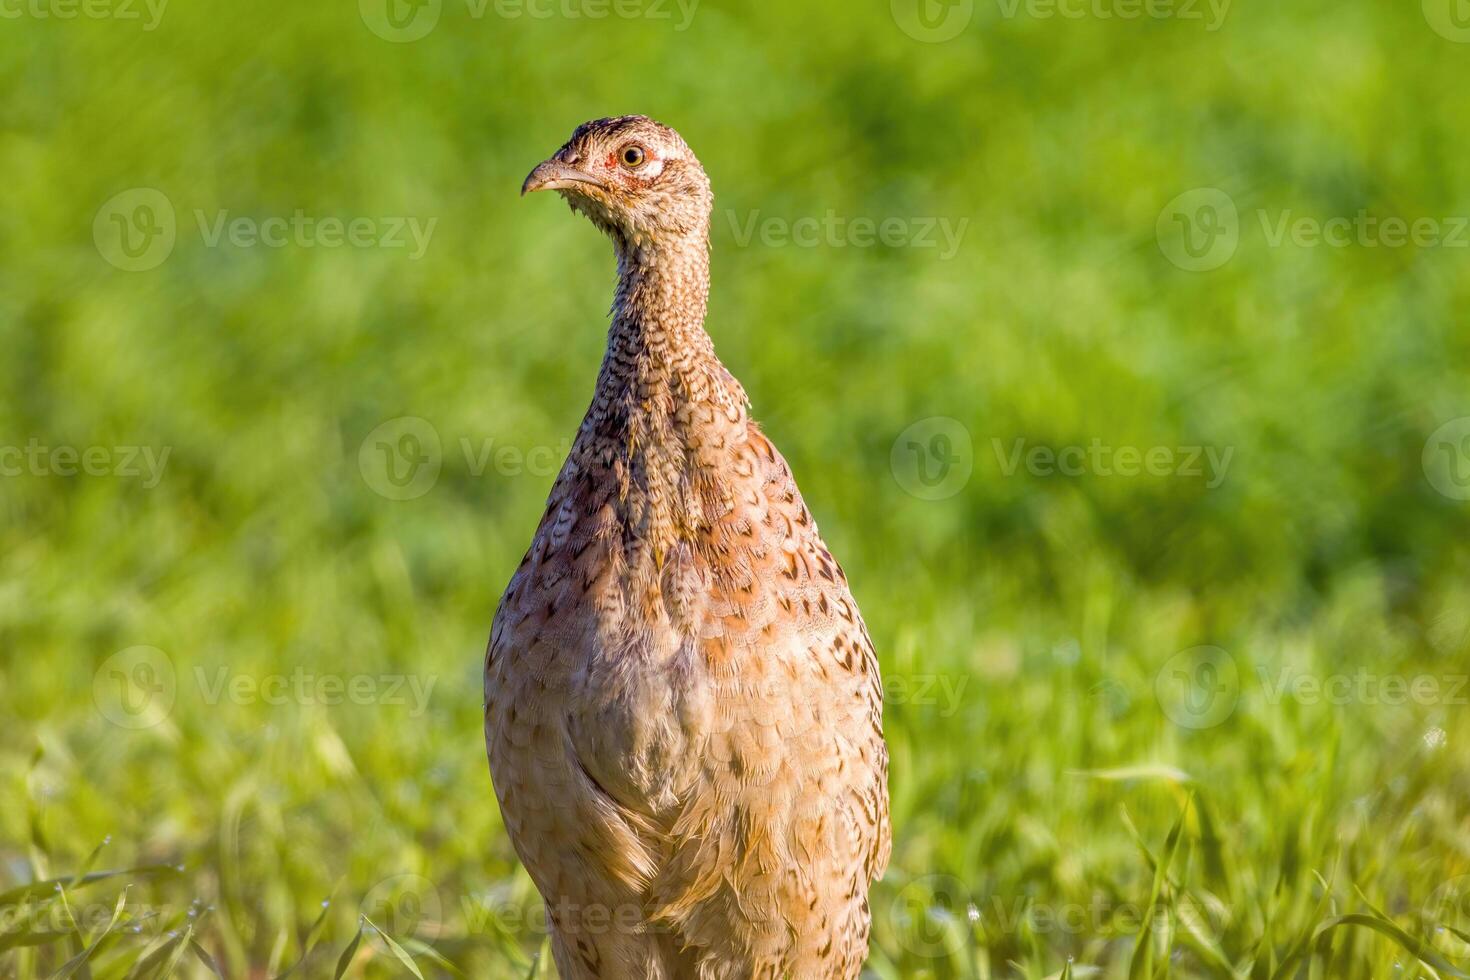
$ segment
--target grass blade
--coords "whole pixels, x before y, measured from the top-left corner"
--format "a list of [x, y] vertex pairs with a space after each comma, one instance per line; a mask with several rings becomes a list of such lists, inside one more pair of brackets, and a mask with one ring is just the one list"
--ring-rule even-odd
[[223, 980], [223, 975], [212, 955], [200, 945], [196, 939], [190, 938], [189, 947], [199, 961], [215, 976]]
[[363, 932], [363, 925], [360, 919], [358, 929], [352, 939], [339, 957], [333, 976], [334, 980], [341, 980], [350, 966], [360, 944]]
[[426, 980], [416, 963], [406, 950], [401, 946], [389, 935], [364, 915], [361, 919], [372, 927], [385, 942], [392, 953], [418, 980]]
[[151, 865], [132, 868], [89, 873], [82, 875], [79, 881], [70, 876], [44, 879], [13, 888], [0, 894], [0, 907], [19, 904], [31, 897], [54, 892], [57, 885], [74, 889], [101, 881], [122, 876], [148, 877], [161, 874], [177, 874], [177, 868], [165, 865]]
[[112, 918], [93, 942], [62, 966], [60, 970], [52, 976], [52, 980], [66, 980], [85, 968], [86, 964], [116, 927], [121, 917], [126, 904], [126, 890], [119, 896], [115, 905]]
[[311, 953], [319, 939], [331, 908], [331, 897], [329, 896], [322, 904], [320, 913], [308, 930], [303, 940], [301, 955], [288, 969], [276, 976], [275, 980], [284, 980], [297, 970]]

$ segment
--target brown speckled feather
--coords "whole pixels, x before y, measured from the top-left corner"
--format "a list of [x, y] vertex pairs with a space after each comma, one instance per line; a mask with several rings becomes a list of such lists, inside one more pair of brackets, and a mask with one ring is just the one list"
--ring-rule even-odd
[[842, 570], [823, 543], [786, 462], [747, 415], [744, 391], [718, 360], [703, 325], [708, 285], [709, 181], [678, 134], [640, 116], [589, 123], [527, 183], [558, 189], [614, 239], [621, 271], [608, 347], [593, 399], [531, 545], [499, 605], [487, 654], [485, 732], [495, 787], [512, 841], [547, 904], [558, 967], [564, 978], [855, 978], [867, 954], [868, 887], [888, 863], [889, 839], [881, 682], [872, 645]]

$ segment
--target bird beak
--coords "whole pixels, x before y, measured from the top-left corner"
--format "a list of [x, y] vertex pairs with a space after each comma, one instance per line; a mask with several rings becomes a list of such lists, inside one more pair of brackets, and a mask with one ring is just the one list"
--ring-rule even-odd
[[521, 191], [522, 196], [534, 192], [544, 190], [565, 190], [574, 189], [581, 185], [603, 186], [601, 182], [589, 174], [553, 158], [538, 165], [526, 178]]

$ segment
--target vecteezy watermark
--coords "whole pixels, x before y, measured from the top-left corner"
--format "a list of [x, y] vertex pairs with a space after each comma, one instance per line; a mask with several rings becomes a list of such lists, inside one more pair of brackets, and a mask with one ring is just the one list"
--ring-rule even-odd
[[[1220, 934], [1228, 920], [1228, 908], [1201, 902], [1185, 890], [1166, 906], [1120, 901], [1098, 888], [1088, 900], [1054, 901], [1033, 894], [976, 896], [961, 880], [951, 875], [933, 874], [907, 881], [886, 905], [874, 907], [905, 951], [926, 958], [946, 956], [966, 929], [991, 928], [1010, 935], [1026, 929], [1034, 933], [1094, 936], [1109, 933], [1133, 936], [1146, 929], [1170, 931], [1185, 919], [1196, 934]], [[457, 923], [470, 935], [530, 937], [550, 935], [552, 921], [561, 935], [646, 935], [667, 930], [667, 924], [649, 920], [646, 904], [634, 901], [620, 903], [576, 902], [564, 896], [549, 904], [526, 900], [516, 888], [496, 887], [457, 896]], [[360, 911], [389, 934], [431, 940], [438, 934], [453, 897], [419, 874], [399, 874], [378, 883], [364, 897]]]
[[[1419, 217], [1379, 216], [1361, 208], [1354, 214], [1323, 217], [1299, 214], [1293, 209], [1257, 209], [1254, 214], [1266, 247], [1393, 249], [1470, 249], [1470, 216]], [[1185, 271], [1205, 272], [1220, 268], [1235, 256], [1242, 238], [1241, 220], [1234, 200], [1221, 189], [1205, 187], [1185, 192], [1171, 200], [1159, 214], [1155, 233], [1162, 254], [1171, 262]]]
[[[370, 489], [388, 499], [398, 501], [413, 500], [426, 494], [437, 484], [445, 457], [438, 429], [427, 420], [416, 416], [401, 416], [377, 425], [362, 441], [358, 454], [359, 472]], [[494, 438], [475, 440], [461, 436], [457, 444], [468, 473], [477, 479], [489, 471], [504, 477], [530, 476], [540, 478], [556, 475], [571, 449], [571, 439], [566, 439], [558, 446], [543, 444], [527, 448], [499, 442]]]
[[220, 666], [209, 671], [202, 667], [194, 667], [193, 679], [204, 703], [213, 706], [225, 701], [244, 706], [263, 704], [273, 707], [292, 705], [337, 707], [341, 705], [407, 707], [409, 717], [417, 718], [423, 715], [438, 679], [435, 675], [388, 673], [364, 673], [344, 674], [312, 672], [299, 665], [286, 673], [273, 672], [262, 675], [236, 672], [228, 666]]
[[1453, 878], [1436, 888], [1425, 904], [1423, 911], [1435, 947], [1455, 958], [1470, 956], [1470, 873]]
[[890, 12], [899, 29], [915, 40], [926, 43], [942, 43], [954, 39], [964, 32], [973, 20], [975, 9], [975, 0], [890, 0]]
[[94, 446], [80, 447], [69, 445], [50, 446], [33, 437], [23, 446], [0, 446], [0, 477], [18, 477], [23, 475], [73, 477], [80, 475], [99, 477], [140, 478], [145, 489], [154, 489], [163, 478], [172, 447], [134, 446]]
[[1239, 698], [1240, 678], [1234, 659], [1227, 651], [1215, 646], [1198, 646], [1175, 653], [1164, 665], [1155, 677], [1155, 695], [1165, 715], [1181, 727], [1195, 730], [1215, 727], [1227, 720], [1234, 711]]
[[970, 889], [956, 877], [943, 874], [931, 874], [907, 882], [897, 893], [887, 909], [888, 926], [904, 950], [919, 957], [934, 958], [945, 956], [955, 942], [955, 928], [964, 922], [975, 923], [979, 921], [977, 909], [971, 897]]
[[495, 892], [461, 896], [460, 908], [465, 928], [472, 934], [524, 936], [544, 936], [550, 934], [552, 921], [556, 926], [556, 932], [563, 936], [643, 936], [668, 932], [672, 927], [664, 920], [650, 920], [647, 907], [641, 902], [604, 903], [594, 902], [576, 902], [563, 895], [550, 904], [539, 902], [525, 904]]
[[419, 260], [426, 252], [438, 220], [435, 216], [424, 220], [413, 216], [357, 217], [346, 219], [333, 216], [315, 217], [298, 208], [289, 216], [232, 216], [229, 210], [217, 210], [211, 214], [197, 208], [193, 213], [205, 247], [216, 248], [223, 241], [237, 248], [252, 248], [260, 245], [276, 249], [292, 246], [302, 248], [408, 249], [408, 259]]
[[[477, 22], [489, 15], [505, 21], [562, 19], [601, 21], [609, 18], [672, 22], [675, 32], [688, 31], [701, 0], [463, 0], [466, 15]], [[408, 43], [422, 39], [435, 29], [443, 13], [444, 0], [359, 0], [359, 13], [363, 22], [372, 33], [384, 40], [395, 43]]]
[[[999, 15], [1006, 20], [1023, 16], [1037, 20], [1062, 19], [1072, 20], [1091, 19], [1106, 21], [1171, 20], [1202, 23], [1208, 32], [1218, 31], [1226, 20], [1233, 0], [995, 0]], [[975, 0], [890, 0], [890, 13], [897, 26], [910, 37], [923, 43], [941, 43], [955, 39], [969, 27], [975, 16]]]
[[1094, 936], [1109, 934], [1135, 936], [1146, 930], [1161, 936], [1171, 934], [1182, 918], [1196, 934], [1220, 934], [1228, 918], [1222, 909], [1210, 908], [1185, 891], [1167, 906], [1116, 901], [1100, 889], [1087, 901], [1049, 901], [1045, 896], [993, 894], [985, 898], [975, 897], [963, 882], [951, 875], [934, 874], [906, 882], [887, 906], [887, 927], [903, 950], [924, 959], [947, 958], [971, 930], [993, 930], [1009, 935], [1024, 934]]
[[174, 705], [177, 694], [177, 677], [171, 658], [160, 649], [148, 646], [135, 646], [120, 651], [107, 658], [94, 672], [93, 687], [94, 704], [105, 719], [122, 728], [136, 730], [154, 727], [167, 717]]
[[1427, 23], [1439, 36], [1456, 43], [1470, 43], [1470, 0], [1422, 0], [1422, 10]]
[[949, 498], [961, 492], [970, 479], [974, 463], [973, 443], [969, 430], [958, 420], [943, 415], [922, 419], [902, 431], [894, 441], [890, 453], [890, 469], [899, 486], [913, 496], [923, 500], [935, 501]]
[[[413, 216], [316, 216], [298, 208], [289, 215], [235, 215], [228, 209], [195, 209], [191, 212], [203, 247], [328, 249], [345, 248], [405, 251], [410, 261], [424, 257], [439, 219]], [[145, 271], [161, 265], [172, 253], [180, 231], [174, 205], [166, 195], [154, 188], [135, 188], [113, 196], [99, 208], [93, 223], [93, 239], [100, 255], [111, 264], [126, 271]]]
[[1056, 18], [1075, 20], [1089, 19], [1130, 21], [1143, 20], [1175, 20], [1183, 22], [1201, 22], [1207, 32], [1219, 31], [1229, 14], [1232, 0], [995, 0], [1003, 18], [1012, 19], [1022, 15], [1041, 20]]
[[1461, 706], [1470, 704], [1470, 674], [1430, 675], [1379, 674], [1365, 669], [1323, 675], [1296, 671], [1289, 664], [1274, 671], [1257, 664], [1256, 671], [1268, 703], [1275, 706], [1287, 698], [1303, 705], [1371, 705], [1401, 706], [1406, 705], [1431, 706], [1438, 705]]
[[96, 669], [93, 680], [94, 703], [104, 718], [124, 729], [139, 730], [155, 727], [169, 716], [181, 695], [198, 697], [203, 703], [214, 707], [222, 703], [279, 707], [291, 705], [336, 707], [342, 705], [406, 707], [411, 718], [424, 715], [438, 676], [387, 672], [343, 674], [313, 671], [300, 664], [284, 672], [247, 673], [223, 665], [209, 670], [198, 665], [186, 677], [194, 686], [182, 685], [172, 659], [158, 647], [134, 646], [113, 654]]
[[68, 21], [80, 18], [90, 20], [113, 20], [123, 22], [140, 22], [143, 32], [151, 32], [159, 26], [169, 0], [0, 0], [0, 19], [15, 20], [24, 19]]
[[403, 501], [415, 499], [429, 492], [437, 482], [442, 466], [442, 446], [437, 429], [425, 419], [413, 416], [403, 416], [386, 421], [372, 430], [361, 443], [358, 456], [359, 470], [365, 482], [373, 491], [390, 500]]
[[1116, 900], [1103, 891], [1097, 891], [1086, 901], [1045, 901], [1032, 896], [1004, 896], [997, 894], [970, 904], [967, 917], [974, 921], [987, 923], [1003, 934], [1014, 935], [1021, 929], [1034, 934], [1095, 936], [1107, 934], [1136, 935], [1146, 929], [1169, 933], [1175, 928], [1174, 920], [1187, 918], [1192, 925], [1219, 934], [1227, 924], [1228, 916], [1197, 901], [1187, 891], [1179, 894], [1172, 908]]
[[161, 265], [173, 251], [177, 233], [175, 213], [171, 201], [162, 192], [152, 188], [134, 188], [120, 193], [105, 201], [94, 216], [93, 237], [98, 251], [107, 262], [124, 271], [145, 271]]
[[888, 671], [883, 675], [884, 702], [890, 707], [909, 706], [926, 709], [937, 708], [937, 718], [952, 718], [957, 712], [970, 679], [969, 675], [931, 674], [910, 674]]
[[1156, 238], [1162, 254], [1172, 263], [1185, 271], [1201, 272], [1220, 268], [1233, 257], [1239, 242], [1239, 217], [1234, 201], [1226, 192], [1217, 188], [1201, 187], [1184, 192], [1168, 202], [1160, 213], [1156, 222]]
[[563, 461], [571, 453], [572, 441], [568, 436], [555, 446], [543, 444], [525, 448], [511, 444], [499, 443], [493, 438], [485, 438], [475, 442], [466, 437], [460, 437], [459, 447], [470, 475], [478, 477], [489, 471], [504, 477], [516, 477], [527, 475], [537, 478], [552, 477], [559, 472]]
[[405, 873], [386, 878], [374, 885], [364, 896], [359, 910], [374, 923], [396, 938], [413, 937], [431, 939], [444, 920], [444, 906], [439, 890], [432, 881], [420, 875]]
[[1432, 433], [1426, 442], [1422, 457], [1422, 465], [1427, 480], [1436, 491], [1452, 500], [1470, 500], [1470, 415], [1446, 422]]
[[744, 215], [728, 209], [725, 214], [737, 247], [745, 248], [758, 238], [762, 246], [810, 248], [827, 247], [938, 249], [940, 260], [947, 261], [957, 254], [970, 222], [970, 218], [925, 217], [847, 218], [830, 209], [820, 218], [812, 216], [789, 219], [772, 216], [763, 218], [760, 209]]
[[1103, 678], [1089, 689], [1087, 697], [1111, 717], [1118, 718], [1126, 714], [1131, 707], [1134, 699], [1133, 693], [1128, 686], [1114, 678]]
[[1028, 446], [1024, 438], [1016, 438], [1008, 449], [1000, 438], [992, 438], [992, 448], [1003, 475], [1010, 478], [1023, 466], [1030, 475], [1079, 477], [1085, 475], [1134, 477], [1146, 474], [1150, 476], [1204, 477], [1206, 489], [1217, 489], [1224, 481], [1234, 454], [1234, 447], [1191, 446], [1116, 447], [1105, 445], [1095, 437], [1088, 446], [1073, 445], [1057, 448], [1041, 445]]
[[103, 900], [85, 898], [76, 892], [68, 891], [62, 901], [62, 892], [39, 888], [17, 901], [0, 906], [0, 935], [10, 937], [25, 933], [34, 939], [60, 940], [76, 934], [95, 935], [113, 925], [115, 932], [138, 939], [157, 939], [186, 916], [197, 917], [201, 910], [198, 901], [186, 906], [162, 905], [126, 900], [119, 914], [117, 899]]
[[1274, 248], [1288, 243], [1300, 248], [1327, 247], [1341, 249], [1355, 246], [1365, 248], [1470, 248], [1470, 217], [1462, 216], [1405, 218], [1394, 216], [1378, 217], [1361, 208], [1353, 217], [1337, 216], [1324, 219], [1311, 216], [1296, 216], [1290, 208], [1274, 214], [1259, 208], [1257, 216], [1267, 244]]

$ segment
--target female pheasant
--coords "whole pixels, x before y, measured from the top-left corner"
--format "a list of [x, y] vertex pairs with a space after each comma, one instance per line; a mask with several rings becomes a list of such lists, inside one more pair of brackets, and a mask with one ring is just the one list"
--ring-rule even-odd
[[718, 359], [704, 327], [709, 281], [710, 182], [678, 133], [644, 116], [587, 122], [526, 180], [522, 193], [553, 189], [613, 239], [619, 274], [607, 347], [594, 395], [528, 552], [511, 579], [494, 619], [485, 665], [485, 732], [491, 772], [509, 836], [546, 904], [556, 962], [563, 979], [855, 978], [865, 958], [869, 928], [868, 887], [886, 866], [890, 848], [881, 683], [874, 650], [841, 568], [826, 549], [784, 460], [747, 414], [747, 395]]

